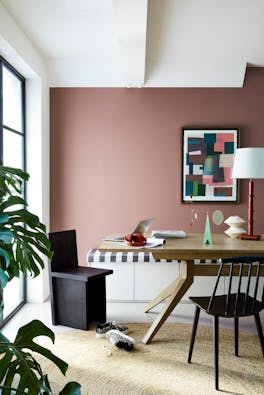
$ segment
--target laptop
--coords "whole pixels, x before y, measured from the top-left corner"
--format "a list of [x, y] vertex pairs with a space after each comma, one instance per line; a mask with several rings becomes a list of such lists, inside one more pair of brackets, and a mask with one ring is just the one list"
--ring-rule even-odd
[[[135, 227], [132, 232], [126, 232], [131, 234], [136, 233], [142, 233], [142, 234], [148, 231], [148, 230], [154, 221], [154, 218], [149, 219], [141, 220]], [[111, 237], [103, 239], [106, 241], [119, 242], [125, 241], [124, 240], [125, 235], [117, 237]]]

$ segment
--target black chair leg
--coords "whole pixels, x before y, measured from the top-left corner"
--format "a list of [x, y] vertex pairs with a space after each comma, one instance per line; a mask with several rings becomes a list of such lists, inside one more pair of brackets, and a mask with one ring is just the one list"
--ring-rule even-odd
[[260, 343], [263, 356], [264, 358], [264, 339], [262, 327], [260, 318], [259, 313], [255, 315], [254, 315], [256, 326]]
[[219, 318], [218, 316], [214, 316], [214, 356], [215, 374], [215, 389], [218, 390], [219, 388]]
[[199, 319], [200, 311], [200, 309], [197, 305], [196, 307], [195, 314], [194, 318], [192, 331], [190, 344], [189, 351], [188, 359], [188, 363], [191, 363], [192, 354], [193, 350], [194, 343], [196, 335], [197, 328]]
[[235, 346], [235, 356], [239, 357], [238, 356], [238, 342], [239, 326], [239, 319], [240, 318], [236, 317], [234, 319], [234, 330]]

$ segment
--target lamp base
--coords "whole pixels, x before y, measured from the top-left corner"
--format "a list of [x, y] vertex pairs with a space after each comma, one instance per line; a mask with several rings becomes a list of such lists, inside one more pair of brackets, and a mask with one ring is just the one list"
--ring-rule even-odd
[[261, 236], [262, 235], [252, 235], [244, 234], [240, 236], [240, 239], [243, 240], [251, 240], [256, 241], [260, 240]]

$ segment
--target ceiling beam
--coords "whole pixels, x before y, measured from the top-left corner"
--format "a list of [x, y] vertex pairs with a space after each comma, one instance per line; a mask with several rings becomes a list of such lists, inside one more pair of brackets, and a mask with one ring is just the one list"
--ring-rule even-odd
[[145, 77], [145, 63], [146, 45], [147, 23], [147, 16], [148, 0], [114, 0], [112, 1], [116, 24], [117, 38], [120, 50], [121, 63], [123, 72], [124, 85], [128, 87], [141, 87], [144, 85]]

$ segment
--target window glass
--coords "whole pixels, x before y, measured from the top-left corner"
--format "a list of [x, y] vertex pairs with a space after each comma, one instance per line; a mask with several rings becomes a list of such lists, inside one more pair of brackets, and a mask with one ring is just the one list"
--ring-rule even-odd
[[21, 135], [15, 133], [8, 130], [7, 131], [4, 127], [3, 138], [3, 162], [5, 166], [8, 166], [18, 168], [23, 168], [23, 139]]
[[[24, 153], [25, 151], [25, 132], [24, 128], [25, 110], [24, 104], [25, 88], [25, 80], [19, 73], [0, 56], [0, 92], [3, 92], [0, 96], [0, 164], [1, 165], [25, 169]], [[3, 290], [3, 320], [0, 324], [0, 327], [8, 321], [12, 316], [25, 302], [25, 280], [23, 274], [19, 278], [15, 278], [6, 285]]]
[[13, 278], [5, 287], [3, 293], [4, 298], [4, 302], [3, 317], [4, 319], [10, 315], [16, 307], [20, 304], [24, 297], [24, 280], [23, 276], [18, 277], [20, 278]]
[[22, 133], [22, 107], [21, 103], [22, 95], [22, 85], [20, 79], [16, 78], [18, 77], [6, 68], [8, 67], [3, 66], [2, 76], [3, 80], [3, 124], [8, 127], [16, 130]]

